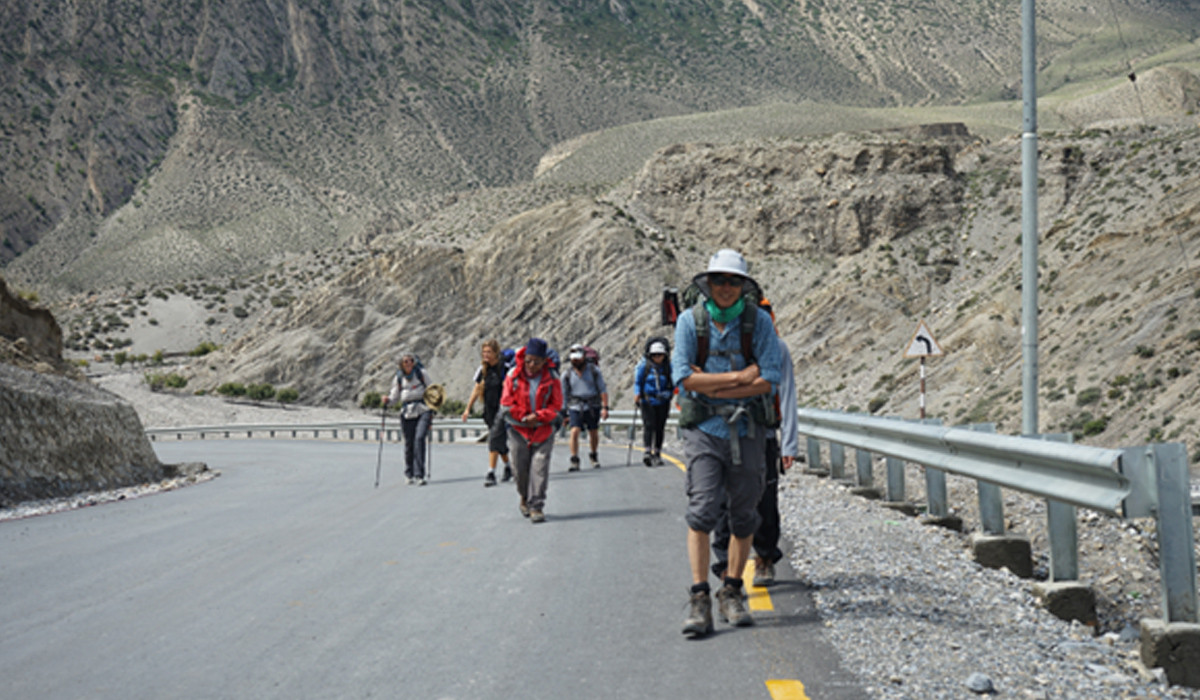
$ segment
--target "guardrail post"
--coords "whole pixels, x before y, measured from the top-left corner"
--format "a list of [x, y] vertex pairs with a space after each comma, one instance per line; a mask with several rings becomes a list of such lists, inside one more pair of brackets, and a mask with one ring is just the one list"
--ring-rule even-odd
[[1185, 445], [1181, 443], [1165, 443], [1153, 445], [1153, 472], [1156, 478], [1158, 499], [1157, 520], [1160, 565], [1163, 591], [1164, 617], [1167, 622], [1199, 623], [1197, 608], [1197, 578], [1190, 498], [1188, 459]]
[[887, 474], [886, 485], [886, 497], [889, 502], [903, 502], [905, 499], [905, 486], [904, 463], [902, 460], [888, 456], [885, 459]]
[[868, 451], [861, 449], [856, 449], [856, 457], [857, 479], [858, 485], [863, 488], [874, 488], [873, 469], [873, 455]]
[[805, 472], [818, 475], [825, 475], [827, 473], [822, 464], [820, 443], [817, 439], [810, 437], [806, 437], [807, 457], [807, 466]]
[[[1047, 499], [1047, 523], [1050, 546], [1050, 577], [1052, 581], [1077, 581], [1079, 577], [1076, 508], [1070, 505]], [[1045, 434], [1037, 436], [1042, 440], [1072, 443], [1072, 434]]]
[[845, 447], [838, 443], [830, 443], [830, 478], [840, 480], [845, 478], [844, 470], [845, 456]]
[[[984, 533], [992, 535], [1003, 535], [1005, 531], [1002, 494], [999, 486], [981, 481], [977, 481], [977, 486], [981, 527]], [[995, 433], [995, 424], [974, 424], [965, 427], [971, 430], [988, 433]]]

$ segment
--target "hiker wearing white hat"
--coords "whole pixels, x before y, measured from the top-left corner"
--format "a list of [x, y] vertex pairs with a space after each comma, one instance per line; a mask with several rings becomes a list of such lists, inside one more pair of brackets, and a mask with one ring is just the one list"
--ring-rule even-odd
[[709, 583], [710, 535], [722, 514], [722, 504], [727, 502], [730, 530], [729, 565], [716, 596], [721, 617], [735, 627], [754, 624], [743, 598], [743, 582], [740, 577], [750, 554], [752, 537], [761, 522], [756, 508], [765, 484], [765, 438], [772, 420], [759, 397], [769, 397], [782, 379], [780, 352], [769, 314], [742, 293], [757, 288], [742, 254], [725, 248], [710, 257], [708, 268], [693, 280], [705, 298], [678, 316], [671, 364], [673, 379], [679, 389], [680, 419], [687, 465], [688, 525], [687, 546], [692, 575], [689, 613], [682, 632], [700, 637], [712, 632], [712, 600]]
[[635, 403], [642, 413], [644, 450], [643, 464], [648, 467], [662, 465], [661, 450], [665, 434], [665, 427], [669, 412], [674, 389], [669, 361], [669, 344], [666, 338], [655, 337], [647, 341], [645, 353], [635, 369]]

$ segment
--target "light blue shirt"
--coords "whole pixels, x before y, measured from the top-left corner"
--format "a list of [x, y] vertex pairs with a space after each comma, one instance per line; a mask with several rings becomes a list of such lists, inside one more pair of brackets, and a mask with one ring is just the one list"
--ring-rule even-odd
[[[741, 354], [741, 315], [726, 325], [723, 331], [719, 331], [710, 316], [709, 323], [709, 354], [703, 370], [707, 373], [718, 373], [741, 370], [747, 366]], [[772, 385], [772, 391], [777, 390], [782, 378], [782, 359], [779, 343], [769, 314], [759, 307], [752, 342], [752, 347], [759, 369], [760, 377]], [[681, 391], [685, 379], [693, 374], [691, 366], [696, 361], [697, 347], [693, 309], [689, 308], [678, 317], [675, 333], [675, 349], [672, 355], [672, 375], [674, 383]], [[729, 440], [729, 429], [723, 417], [713, 416], [700, 424], [699, 429], [715, 438]], [[712, 399], [703, 396], [702, 400], [712, 404], [745, 404], [746, 399]], [[739, 421], [739, 435], [746, 436], [748, 419]]]
[[798, 403], [793, 364], [788, 347], [781, 337], [776, 340], [780, 350], [782, 363], [782, 379], [779, 386], [781, 420], [780, 427], [780, 448], [781, 456], [797, 457], [799, 453], [798, 419], [797, 412]]

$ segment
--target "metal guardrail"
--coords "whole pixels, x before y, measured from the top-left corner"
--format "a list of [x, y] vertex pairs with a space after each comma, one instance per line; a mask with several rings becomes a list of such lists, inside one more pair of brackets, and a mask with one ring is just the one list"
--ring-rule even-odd
[[800, 432], [808, 438], [808, 469], [822, 465], [820, 440], [830, 442], [830, 477], [844, 478], [845, 446], [856, 449], [857, 479], [860, 486], [874, 487], [872, 464], [874, 453], [887, 457], [887, 500], [904, 501], [903, 464], [908, 461], [925, 466], [929, 514], [936, 517], [947, 516], [945, 473], [952, 473], [977, 480], [981, 522], [986, 533], [1003, 534], [1003, 506], [999, 486], [1047, 498], [1052, 576], [1056, 581], [1078, 579], [1074, 505], [1129, 518], [1151, 516], [1156, 517], [1163, 591], [1163, 617], [1168, 622], [1197, 622], [1197, 576], [1189, 485], [1188, 454], [1183, 443], [1165, 443], [1116, 449], [1069, 444], [1066, 436], [1015, 437], [992, 434], [990, 426], [947, 427], [877, 417], [801, 408], [798, 412]]

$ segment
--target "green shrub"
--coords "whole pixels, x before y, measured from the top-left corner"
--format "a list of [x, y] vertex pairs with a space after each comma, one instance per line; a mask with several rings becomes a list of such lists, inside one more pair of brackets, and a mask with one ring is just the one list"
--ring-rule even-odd
[[114, 364], [118, 366], [118, 367], [122, 366], [130, 359], [128, 355], [125, 351], [119, 351], [114, 354]]
[[1079, 392], [1076, 397], [1076, 403], [1081, 406], [1091, 404], [1097, 402], [1101, 397], [1102, 393], [1100, 387], [1090, 387]]
[[246, 392], [249, 398], [258, 401], [262, 401], [269, 400], [275, 397], [276, 391], [274, 387], [268, 383], [252, 384], [248, 386]]
[[152, 391], [158, 391], [163, 389], [166, 383], [165, 376], [160, 373], [148, 373], [143, 377]]
[[219, 346], [209, 341], [203, 341], [189, 352], [189, 356], [197, 357], [206, 355], [219, 349]]
[[869, 400], [868, 409], [869, 413], [874, 414], [886, 404], [888, 399], [884, 396], [877, 396]]
[[438, 410], [439, 415], [453, 417], [461, 415], [465, 409], [465, 402], [453, 399], [445, 399]]
[[292, 403], [298, 400], [299, 395], [296, 389], [289, 387], [278, 389], [275, 396], [276, 400], [281, 403]]
[[380, 407], [382, 402], [382, 397], [378, 392], [370, 391], [365, 394], [360, 404], [361, 407], [371, 409]]
[[167, 374], [165, 381], [167, 386], [172, 388], [181, 389], [187, 386], [188, 381], [187, 378], [175, 373]]
[[248, 392], [244, 384], [237, 382], [228, 382], [220, 385], [217, 389], [217, 393], [226, 396], [243, 396]]

